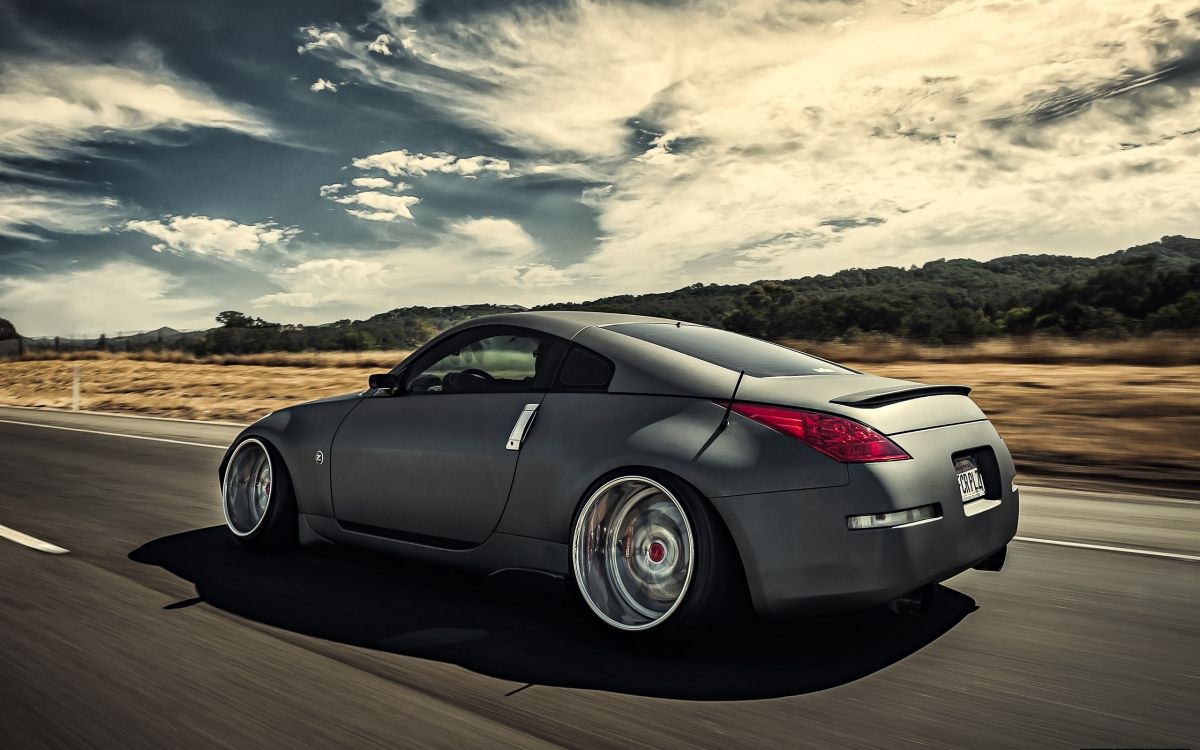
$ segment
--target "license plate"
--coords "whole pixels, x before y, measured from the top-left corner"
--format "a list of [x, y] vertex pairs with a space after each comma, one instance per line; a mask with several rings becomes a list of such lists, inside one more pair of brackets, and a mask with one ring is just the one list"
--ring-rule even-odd
[[955, 459], [955, 468], [961, 496], [963, 503], [982, 497], [987, 493], [982, 475], [974, 458], [968, 456]]

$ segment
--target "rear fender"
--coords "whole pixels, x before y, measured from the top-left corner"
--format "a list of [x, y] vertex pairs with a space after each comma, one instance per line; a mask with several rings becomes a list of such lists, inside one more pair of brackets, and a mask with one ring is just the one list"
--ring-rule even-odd
[[708, 498], [769, 491], [843, 485], [848, 482], [847, 467], [771, 429], [734, 414], [727, 427], [721, 428], [725, 410], [710, 400], [679, 397], [597, 393], [549, 393], [543, 402], [521, 454], [506, 509], [496, 531], [566, 543], [572, 517], [580, 499], [598, 478], [622, 468], [640, 466], [667, 472], [687, 482]]

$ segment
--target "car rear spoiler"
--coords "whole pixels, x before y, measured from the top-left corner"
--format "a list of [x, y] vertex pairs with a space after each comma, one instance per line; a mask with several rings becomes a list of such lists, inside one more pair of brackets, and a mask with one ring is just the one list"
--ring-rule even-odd
[[893, 386], [863, 391], [830, 399], [830, 403], [863, 408], [872, 408], [917, 398], [936, 395], [969, 395], [971, 388], [965, 385], [926, 385], [915, 384]]

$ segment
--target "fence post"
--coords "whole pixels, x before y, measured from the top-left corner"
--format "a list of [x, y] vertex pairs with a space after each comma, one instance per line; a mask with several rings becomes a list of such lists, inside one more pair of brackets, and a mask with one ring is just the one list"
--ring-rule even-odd
[[80, 411], [80, 374], [81, 366], [77, 364], [74, 368], [73, 386], [72, 395], [72, 411]]

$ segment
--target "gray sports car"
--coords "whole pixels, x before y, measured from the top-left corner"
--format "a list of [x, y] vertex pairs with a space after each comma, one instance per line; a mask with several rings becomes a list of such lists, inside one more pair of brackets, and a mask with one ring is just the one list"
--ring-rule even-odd
[[911, 597], [968, 568], [999, 570], [1018, 520], [1018, 494], [1010, 452], [963, 386], [921, 384], [869, 375], [784, 347], [721, 330], [666, 319], [588, 312], [527, 312], [486, 317], [456, 326], [424, 345], [389, 373], [371, 376], [368, 390], [279, 409], [238, 435], [219, 466], [228, 529], [244, 542], [261, 546], [331, 542], [357, 545], [485, 571], [532, 570], [565, 577], [600, 621], [622, 631], [638, 631], [715, 621], [746, 599], [764, 616], [860, 608]]

